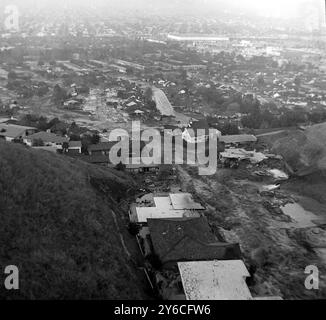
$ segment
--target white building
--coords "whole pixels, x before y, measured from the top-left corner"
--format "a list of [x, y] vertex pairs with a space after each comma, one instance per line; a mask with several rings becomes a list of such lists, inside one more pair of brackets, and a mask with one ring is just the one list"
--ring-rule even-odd
[[69, 140], [69, 139], [65, 137], [59, 136], [55, 134], [48, 132], [38, 132], [23, 139], [24, 143], [29, 146], [33, 146], [34, 142], [37, 141], [42, 141], [45, 147], [46, 146], [50, 146], [58, 149], [62, 149], [62, 147], [63, 143], [67, 142], [68, 144]]
[[152, 197], [151, 201], [150, 206], [140, 206], [135, 204], [131, 206], [129, 213], [130, 221], [133, 222], [142, 224], [147, 223], [147, 219], [169, 219], [173, 218], [196, 217], [201, 217], [198, 211], [206, 209], [200, 204], [195, 202], [192, 198], [191, 194], [185, 193], [179, 193], [177, 194], [169, 194], [169, 196], [156, 197]]
[[182, 262], [178, 262], [178, 266], [180, 273], [185, 294], [187, 300], [251, 300], [253, 299], [249, 289], [246, 283], [246, 278], [250, 276], [248, 271], [242, 260], [231, 260], [219, 261], [216, 260], [212, 261], [204, 261]]

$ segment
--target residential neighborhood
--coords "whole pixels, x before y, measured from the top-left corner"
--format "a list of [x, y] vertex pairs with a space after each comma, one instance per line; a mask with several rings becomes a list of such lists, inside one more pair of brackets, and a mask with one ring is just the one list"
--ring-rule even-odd
[[325, 2], [319, 0], [229, 0], [153, 1], [95, 0], [91, 3], [83, 0], [23, 0], [0, 4], [0, 266], [5, 280], [0, 277], [0, 300], [90, 300], [123, 301], [116, 314], [108, 307], [106, 315], [151, 318], [157, 310], [142, 303], [147, 301], [169, 307], [181, 300], [182, 305], [209, 306], [215, 319], [219, 316], [214, 307], [218, 300], [260, 301], [265, 300], [321, 300], [326, 298], [326, 28]]

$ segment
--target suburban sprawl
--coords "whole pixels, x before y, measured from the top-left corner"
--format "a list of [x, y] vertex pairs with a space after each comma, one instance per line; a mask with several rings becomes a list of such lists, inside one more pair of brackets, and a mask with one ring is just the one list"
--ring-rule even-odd
[[[326, 298], [326, 48], [325, 27], [307, 31], [299, 24], [295, 28], [285, 27], [280, 31], [275, 24], [258, 18], [248, 25], [243, 16], [222, 11], [219, 18], [205, 17], [133, 14], [127, 10], [122, 17], [99, 15], [82, 7], [63, 12], [54, 5], [50, 13], [30, 10], [22, 19], [22, 26], [16, 31], [0, 30], [0, 216], [19, 211], [19, 219], [2, 218], [9, 224], [0, 228], [0, 253], [0, 259], [14, 265], [15, 250], [26, 250], [19, 262], [31, 278], [16, 296], [20, 298], [123, 298], [177, 300], [269, 300]], [[217, 138], [213, 147], [217, 149], [215, 170], [210, 174], [198, 174], [202, 164], [198, 159], [209, 153], [208, 143], [215, 134]], [[111, 159], [119, 140], [111, 138], [117, 129], [126, 133], [128, 156], [117, 164]], [[308, 265], [318, 265], [320, 275], [319, 290], [305, 290], [305, 270]], [[159, 133], [160, 153], [154, 161], [147, 144], [142, 135], [152, 129]], [[50, 272], [49, 279], [33, 289], [33, 273], [41, 266]], [[16, 192], [11, 181], [25, 181], [27, 187]], [[168, 152], [165, 140], [171, 138], [171, 161], [166, 161]], [[27, 227], [33, 235], [29, 244], [22, 245], [23, 235], [28, 240]], [[15, 240], [10, 245], [4, 242], [1, 233]], [[65, 230], [58, 239], [54, 234], [56, 228]], [[63, 276], [59, 265], [65, 265], [69, 271]], [[55, 283], [47, 293], [47, 281]], [[74, 255], [71, 250], [79, 245], [78, 254]], [[71, 202], [64, 199], [75, 193]], [[82, 230], [74, 237], [74, 228]], [[139, 126], [139, 134], [135, 133], [135, 125]], [[202, 142], [206, 149], [198, 151]], [[66, 283], [60, 292], [61, 282]]]

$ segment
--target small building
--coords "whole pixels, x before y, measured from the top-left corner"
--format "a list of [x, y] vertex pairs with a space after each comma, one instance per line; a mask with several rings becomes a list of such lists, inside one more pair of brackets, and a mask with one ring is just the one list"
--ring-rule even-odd
[[247, 151], [243, 149], [237, 148], [228, 148], [230, 149], [225, 149], [225, 151], [220, 153], [220, 159], [222, 163], [224, 163], [232, 161], [240, 161], [247, 160], [251, 162], [253, 164], [257, 164], [269, 158], [261, 152], [251, 151]]
[[186, 218], [164, 219], [149, 219], [147, 220], [153, 251], [165, 268], [171, 268], [175, 266], [177, 262], [184, 261], [202, 261], [218, 259], [219, 260], [224, 260], [241, 259], [241, 253], [239, 244], [232, 244], [219, 241], [212, 231], [207, 221], [203, 216], [198, 218]]
[[253, 299], [250, 291], [246, 283], [246, 278], [251, 276], [242, 260], [229, 260], [221, 261], [213, 260], [211, 261], [202, 261], [180, 262], [178, 264], [184, 291], [187, 300], [251, 300]]
[[82, 145], [81, 141], [69, 141], [69, 145], [68, 150], [69, 153], [75, 153], [79, 154], [81, 153]]
[[130, 102], [125, 105], [129, 108], [137, 106], [137, 103], [133, 101]]
[[225, 135], [220, 137], [220, 142], [223, 142], [225, 145], [225, 147], [236, 146], [251, 145], [257, 142], [257, 138], [253, 135], [245, 134], [241, 134], [239, 135]]
[[67, 137], [63, 137], [55, 134], [54, 133], [46, 132], [40, 131], [42, 132], [39, 132], [24, 138], [23, 140], [26, 145], [30, 146], [34, 146], [34, 143], [38, 141], [42, 141], [44, 147], [45, 146], [49, 146], [54, 147], [58, 149], [62, 149], [62, 146], [64, 142], [68, 143], [69, 139]]
[[142, 163], [138, 164], [127, 164], [126, 167], [126, 171], [132, 173], [158, 173], [159, 171], [159, 165], [157, 164], [149, 164], [149, 165]]
[[129, 213], [130, 221], [134, 223], [147, 224], [147, 219], [169, 219], [173, 218], [196, 217], [200, 217], [200, 211], [206, 209], [197, 203], [192, 206], [197, 209], [177, 209], [172, 205], [171, 194], [168, 196], [156, 197], [152, 197], [152, 201], [147, 201], [146, 203], [136, 204], [131, 205]]
[[97, 144], [93, 144], [88, 147], [88, 151], [89, 155], [109, 155], [110, 151], [113, 146], [117, 144], [117, 141], [113, 142], [109, 141], [111, 142], [101, 142]]
[[25, 126], [16, 125], [14, 124], [0, 123], [0, 138], [2, 138], [10, 142], [14, 140], [21, 140], [37, 132], [37, 128]]

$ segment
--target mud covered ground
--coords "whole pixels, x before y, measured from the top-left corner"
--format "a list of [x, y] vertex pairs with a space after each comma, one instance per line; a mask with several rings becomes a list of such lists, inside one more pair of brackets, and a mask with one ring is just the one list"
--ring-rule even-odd
[[[198, 176], [198, 168], [181, 166], [178, 169], [178, 177], [183, 191], [192, 192], [196, 198], [206, 205], [207, 209], [206, 215], [211, 225], [212, 229], [224, 235], [225, 239], [230, 242], [239, 242], [243, 253], [243, 257], [248, 269], [252, 270], [256, 269], [254, 281], [250, 286], [253, 296], [277, 295], [287, 299], [315, 299], [326, 298], [325, 277], [326, 273], [325, 262], [325, 252], [322, 248], [326, 246], [326, 232], [321, 225], [308, 228], [302, 228], [294, 223], [290, 217], [277, 210], [269, 210], [266, 206], [266, 202], [274, 201], [282, 203], [288, 203], [301, 201], [301, 194], [291, 189], [291, 180], [282, 185], [276, 197], [261, 196], [259, 192], [259, 185], [271, 183], [265, 178], [252, 175], [253, 168], [242, 167], [237, 170], [231, 169], [219, 169], [215, 175], [209, 176]], [[319, 290], [307, 290], [304, 285], [307, 275], [303, 273], [308, 265], [317, 265], [319, 270]], [[313, 200], [314, 212], [319, 218], [323, 218], [322, 213], [326, 214], [325, 207], [320, 203]], [[305, 198], [304, 205], [311, 207], [311, 199]]]

